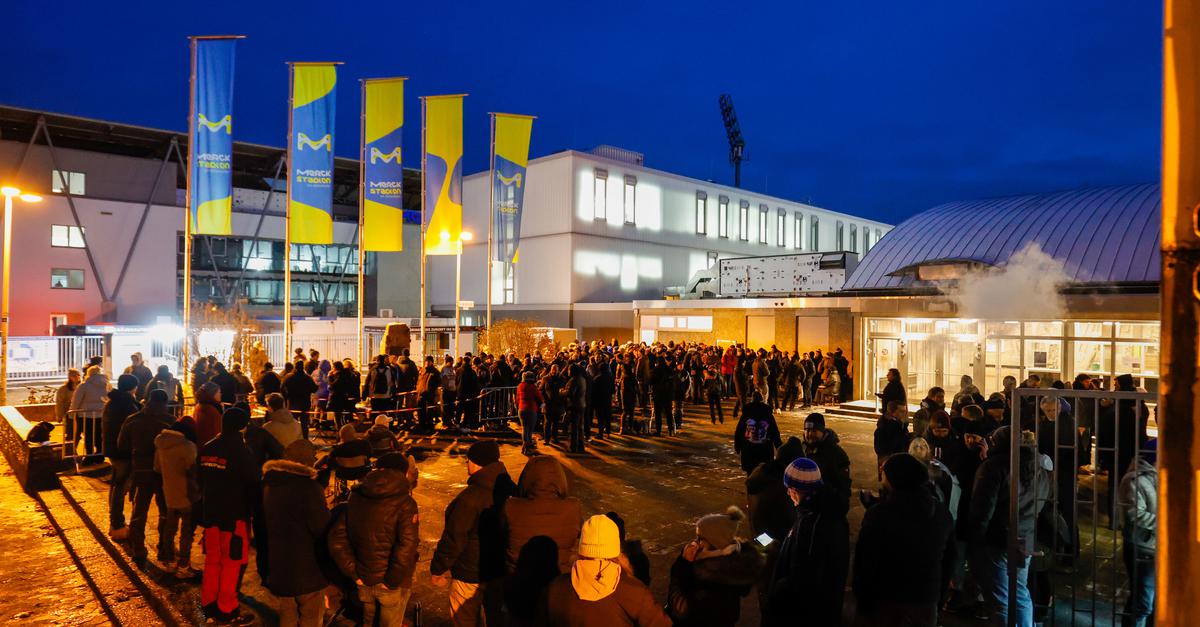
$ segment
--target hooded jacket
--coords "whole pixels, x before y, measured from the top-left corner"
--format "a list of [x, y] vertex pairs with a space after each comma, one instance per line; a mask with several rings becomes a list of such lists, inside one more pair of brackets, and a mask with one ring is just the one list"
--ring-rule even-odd
[[634, 577], [624, 575], [619, 564], [613, 560], [579, 559], [572, 567], [572, 571], [559, 576], [548, 586], [545, 599], [535, 622], [538, 626], [605, 627], [670, 627], [672, 623], [654, 599], [649, 589]]
[[127, 418], [140, 410], [141, 406], [131, 393], [114, 389], [108, 393], [109, 400], [102, 411], [101, 418], [103, 441], [103, 451], [110, 460], [119, 459], [129, 459], [128, 451], [121, 451], [118, 446], [118, 437], [122, 426]]
[[195, 396], [196, 402], [193, 412], [193, 417], [195, 424], [197, 442], [201, 447], [220, 434], [222, 415], [221, 405], [210, 392], [202, 386], [196, 389]]
[[390, 468], [372, 470], [357, 487], [352, 490], [347, 506], [335, 520], [328, 537], [329, 550], [339, 569], [349, 577], [360, 579], [367, 585], [383, 584], [392, 589], [412, 587], [419, 541], [417, 504], [410, 495], [410, 486], [403, 470]]
[[482, 468], [468, 478], [467, 487], [454, 498], [445, 510], [445, 526], [432, 557], [430, 570], [433, 575], [440, 575], [449, 570], [454, 579], [470, 583], [486, 581], [502, 575], [504, 568], [504, 545], [499, 522], [499, 510], [516, 489], [502, 461], [496, 461]]
[[154, 440], [155, 447], [154, 470], [162, 475], [164, 495], [168, 509], [186, 509], [191, 507], [199, 498], [196, 462], [198, 449], [183, 433], [170, 429], [163, 429]]
[[[866, 511], [856, 545], [854, 568], [853, 587], [859, 607], [869, 612], [882, 602], [905, 604], [936, 605], [955, 560], [954, 523], [946, 507], [937, 501], [926, 484], [911, 490], [894, 490], [882, 501]], [[901, 578], [895, 573], [905, 573]]]
[[764, 562], [763, 556], [755, 546], [748, 542], [742, 542], [718, 551], [701, 552], [692, 562], [678, 556], [671, 568], [667, 600], [667, 610], [676, 627], [732, 627], [737, 625], [740, 615], [741, 598], [747, 595], [759, 578]]
[[1133, 463], [1132, 467], [1121, 479], [1118, 491], [1120, 521], [1124, 540], [1144, 552], [1152, 553], [1156, 551], [1157, 510], [1158, 492], [1158, 474], [1154, 464], [1139, 456]]
[[154, 473], [155, 441], [160, 432], [169, 427], [174, 417], [167, 413], [165, 407], [149, 405], [140, 411], [130, 416], [124, 423], [118, 435], [117, 449], [129, 455], [132, 462], [133, 473]]
[[267, 420], [263, 426], [266, 431], [273, 436], [284, 449], [293, 442], [301, 438], [301, 424], [295, 420], [290, 411], [285, 408], [269, 412], [266, 416]]
[[263, 510], [265, 515], [271, 576], [268, 588], [275, 596], [292, 597], [319, 591], [329, 584], [321, 569], [320, 555], [325, 554], [322, 545], [330, 516], [325, 501], [322, 487], [315, 481], [316, 471], [307, 465], [283, 459], [268, 461], [263, 468]]
[[815, 444], [804, 443], [805, 456], [817, 463], [826, 491], [831, 493], [835, 498], [825, 504], [844, 516], [848, 511], [851, 491], [850, 460], [848, 456], [839, 444], [840, 440], [835, 431], [826, 428], [824, 439]]
[[[967, 527], [967, 541], [998, 547], [1006, 547], [1009, 528], [1009, 500], [1010, 462], [1009, 457], [1010, 445], [1004, 427], [994, 435], [995, 444], [989, 451], [988, 457], [977, 469], [972, 490]], [[1039, 464], [1037, 451], [1029, 446], [1022, 446], [1019, 455], [1020, 476], [1017, 536], [1025, 539], [1027, 550], [1032, 549], [1039, 507], [1047, 504], [1051, 490], [1049, 475]]]
[[552, 457], [538, 456], [530, 459], [521, 474], [517, 489], [517, 495], [507, 500], [503, 508], [502, 526], [507, 542], [507, 564], [510, 571], [514, 568], [521, 550], [530, 539], [536, 536], [547, 536], [554, 540], [558, 548], [558, 567], [561, 573], [568, 570], [575, 555], [578, 540], [584, 518], [582, 504], [578, 499], [568, 496], [567, 477], [560, 463]]
[[93, 412], [97, 415], [102, 411], [110, 388], [108, 377], [102, 374], [95, 374], [88, 377], [75, 388], [71, 401], [70, 410], [80, 412]]

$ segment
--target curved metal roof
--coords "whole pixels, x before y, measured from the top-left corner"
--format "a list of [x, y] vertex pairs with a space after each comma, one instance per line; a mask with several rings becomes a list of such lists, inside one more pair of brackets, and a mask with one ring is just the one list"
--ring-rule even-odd
[[892, 290], [913, 285], [914, 277], [892, 273], [935, 261], [968, 260], [1002, 267], [1013, 253], [1034, 241], [1049, 255], [1063, 263], [1067, 274], [1076, 285], [1093, 285], [1158, 282], [1160, 278], [1161, 202], [1159, 184], [1151, 183], [981, 200], [952, 202], [924, 211], [893, 228], [868, 252], [844, 286], [844, 290]]

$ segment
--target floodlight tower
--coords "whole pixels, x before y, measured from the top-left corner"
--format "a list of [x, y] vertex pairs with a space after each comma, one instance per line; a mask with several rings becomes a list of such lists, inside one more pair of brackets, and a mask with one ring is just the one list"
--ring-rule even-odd
[[741, 162], [746, 159], [745, 152], [745, 143], [730, 94], [722, 94], [719, 98], [719, 104], [729, 145], [729, 161], [734, 167], [734, 187], [740, 187]]

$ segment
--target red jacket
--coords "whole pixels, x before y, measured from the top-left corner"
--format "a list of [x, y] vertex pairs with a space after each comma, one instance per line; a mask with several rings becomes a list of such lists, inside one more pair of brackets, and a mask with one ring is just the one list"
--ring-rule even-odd
[[539, 407], [544, 401], [541, 393], [535, 384], [522, 381], [517, 387], [516, 392], [519, 412], [530, 410], [537, 411]]
[[721, 372], [725, 375], [733, 375], [737, 364], [737, 358], [733, 353], [732, 348], [727, 348], [723, 354], [721, 360], [722, 365]]

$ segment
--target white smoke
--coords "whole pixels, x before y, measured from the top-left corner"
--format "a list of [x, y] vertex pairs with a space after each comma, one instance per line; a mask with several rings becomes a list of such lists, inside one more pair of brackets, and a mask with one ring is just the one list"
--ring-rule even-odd
[[1041, 319], [1061, 319], [1066, 311], [1065, 302], [1060, 289], [1071, 280], [1062, 263], [1044, 252], [1036, 242], [1030, 242], [1013, 254], [1004, 266], [968, 271], [958, 280], [956, 285], [944, 292], [957, 304], [959, 316], [966, 318], [1016, 320]]

